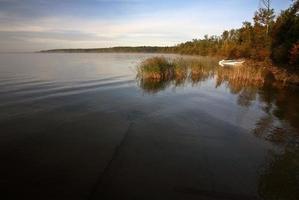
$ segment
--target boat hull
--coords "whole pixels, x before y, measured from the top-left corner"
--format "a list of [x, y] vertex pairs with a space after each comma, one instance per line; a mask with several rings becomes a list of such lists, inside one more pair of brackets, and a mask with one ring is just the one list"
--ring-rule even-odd
[[219, 65], [223, 67], [226, 66], [234, 66], [241, 65], [246, 61], [242, 61], [230, 60], [221, 60], [220, 62], [219, 60]]

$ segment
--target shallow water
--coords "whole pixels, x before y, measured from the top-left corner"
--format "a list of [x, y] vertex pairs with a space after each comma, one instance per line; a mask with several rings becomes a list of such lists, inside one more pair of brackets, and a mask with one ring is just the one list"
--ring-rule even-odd
[[[106, 54], [0, 54], [0, 152], [1, 196], [10, 195], [11, 199], [21, 198], [38, 199], [298, 199], [299, 143], [299, 92], [293, 88], [283, 88], [275, 84], [240, 78], [239, 72], [229, 69], [220, 69], [216, 66], [212, 66], [194, 75], [189, 75], [183, 79], [159, 80], [140, 80], [136, 75], [136, 66], [143, 60], [155, 54]], [[250, 77], [257, 77], [254, 70], [249, 72]]]

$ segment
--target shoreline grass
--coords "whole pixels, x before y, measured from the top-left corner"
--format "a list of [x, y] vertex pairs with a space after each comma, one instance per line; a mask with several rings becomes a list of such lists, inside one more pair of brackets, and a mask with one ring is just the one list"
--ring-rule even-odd
[[137, 78], [142, 79], [166, 81], [172, 80], [179, 84], [188, 79], [193, 83], [195, 83], [206, 79], [216, 74], [219, 80], [216, 82], [226, 80], [232, 82], [234, 81], [251, 83], [255, 85], [262, 85], [269, 80], [274, 83], [284, 87], [287, 86], [299, 86], [299, 74], [293, 73], [293, 74], [285, 70], [281, 70], [270, 63], [260, 62], [255, 62], [251, 60], [247, 60], [243, 65], [236, 67], [228, 68], [218, 67], [218, 58], [208, 57], [201, 57], [197, 58], [193, 57], [189, 57], [167, 58], [163, 56], [155, 56], [142, 61], [137, 67]]

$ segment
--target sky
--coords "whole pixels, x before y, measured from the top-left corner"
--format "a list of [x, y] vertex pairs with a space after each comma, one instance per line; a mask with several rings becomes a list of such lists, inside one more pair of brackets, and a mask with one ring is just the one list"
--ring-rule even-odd
[[[66, 48], [95, 48], [119, 46], [169, 46], [197, 38], [202, 38], [205, 34], [212, 35], [220, 35], [224, 30], [241, 27], [243, 21], [252, 21], [253, 14], [259, 7], [259, 0], [0, 0], [0, 52], [10, 52], [33, 51], [49, 49]], [[277, 13], [286, 8], [291, 4], [291, 0], [272, 0], [272, 6]]]

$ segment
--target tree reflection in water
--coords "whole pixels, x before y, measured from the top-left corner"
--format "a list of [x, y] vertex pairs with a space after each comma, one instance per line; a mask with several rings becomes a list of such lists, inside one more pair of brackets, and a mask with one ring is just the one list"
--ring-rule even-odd
[[284, 199], [292, 200], [299, 199], [299, 140], [299, 129], [298, 116], [299, 112], [298, 95], [299, 94], [289, 88], [284, 88], [284, 89], [272, 87], [263, 87], [259, 92], [260, 99], [265, 103], [263, 110], [268, 114], [259, 119], [253, 132], [257, 137], [262, 138], [281, 147], [280, 152], [269, 152], [266, 165], [259, 178], [259, 183], [258, 192], [263, 199]]
[[214, 79], [216, 88], [223, 85], [228, 88], [231, 94], [237, 95], [237, 104], [243, 107], [250, 107], [254, 101], [259, 101], [265, 114], [256, 123], [252, 131], [255, 136], [271, 143], [279, 147], [280, 151], [273, 151], [269, 152], [267, 161], [259, 176], [258, 185], [258, 193], [262, 199], [274, 199], [291, 200], [299, 199], [299, 95], [297, 90], [286, 86], [281, 86], [281, 84], [275, 81], [272, 74], [264, 68], [259, 68], [252, 66], [241, 66], [228, 68], [218, 67], [215, 61], [199, 61], [195, 59], [191, 60], [181, 60], [175, 64], [173, 75], [158, 79], [153, 79], [138, 73], [137, 78], [139, 85], [145, 92], [153, 94], [172, 86], [174, 87], [186, 84], [197, 85], [209, 79]]

